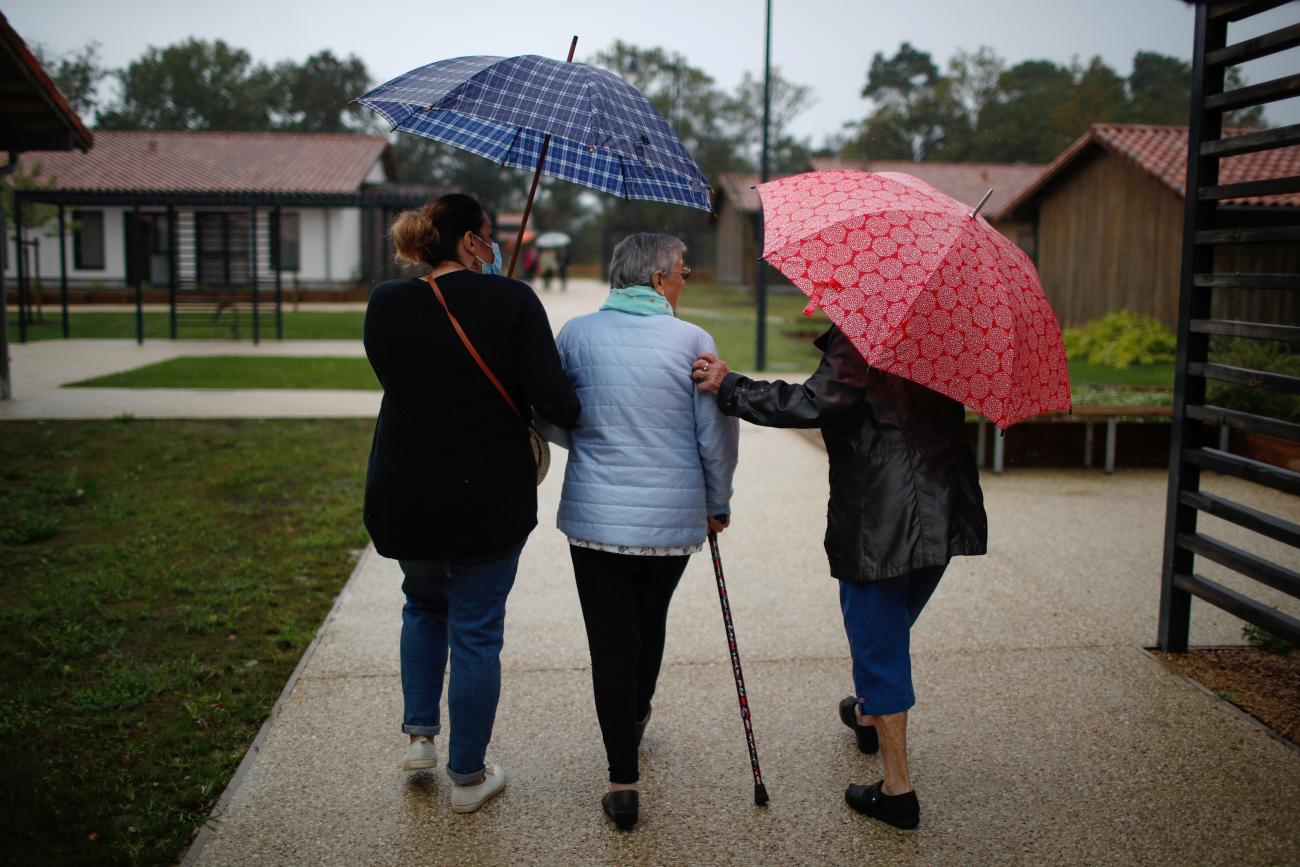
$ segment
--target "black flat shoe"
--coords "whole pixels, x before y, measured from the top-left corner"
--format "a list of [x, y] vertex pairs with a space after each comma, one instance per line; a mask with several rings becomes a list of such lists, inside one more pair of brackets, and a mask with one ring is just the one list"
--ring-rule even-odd
[[635, 790], [620, 790], [606, 793], [601, 800], [602, 809], [614, 822], [620, 830], [631, 830], [636, 824], [638, 819], [639, 793]]
[[879, 739], [874, 726], [858, 723], [855, 712], [856, 699], [852, 696], [843, 698], [839, 704], [839, 715], [842, 722], [854, 731], [858, 748], [864, 754], [872, 755], [879, 751]]
[[919, 803], [914, 790], [895, 796], [890, 796], [883, 793], [883, 780], [869, 786], [850, 784], [846, 790], [844, 799], [855, 812], [874, 818], [901, 829], [915, 829], [919, 823]]
[[647, 726], [652, 713], [652, 708], [649, 708], [644, 718], [636, 722], [635, 727], [637, 748], [639, 749]]

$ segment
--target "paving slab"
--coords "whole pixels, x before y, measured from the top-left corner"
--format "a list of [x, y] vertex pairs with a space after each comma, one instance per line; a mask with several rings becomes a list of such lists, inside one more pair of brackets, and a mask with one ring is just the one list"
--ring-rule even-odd
[[[562, 451], [540, 493], [542, 524], [529, 541], [508, 609], [502, 701], [491, 751], [512, 777], [506, 793], [473, 816], [449, 812], [450, 783], [441, 771], [403, 774], [397, 646], [401, 599], [397, 564], [368, 552], [311, 657], [193, 863], [438, 864], [493, 863], [847, 863], [865, 860], [912, 863], [1289, 863], [1300, 859], [1300, 756], [1226, 704], [1174, 674], [1139, 648], [1154, 637], [1165, 480], [1160, 472], [1025, 471], [984, 480], [994, 542], [986, 558], [957, 558], [913, 636], [918, 696], [911, 733], [914, 776], [925, 810], [922, 829], [908, 834], [866, 822], [843, 806], [843, 786], [879, 778], [879, 759], [861, 757], [835, 716], [835, 703], [852, 688], [834, 587], [820, 549], [826, 490], [825, 454], [794, 432], [744, 428], [733, 528], [721, 536], [724, 562], [771, 806], [756, 808], [708, 557], [694, 556], [670, 612], [668, 647], [643, 761], [643, 819], [633, 834], [616, 833], [598, 811], [605, 767], [591, 694], [589, 661], [565, 541], [551, 525], [563, 470]], [[1215, 644], [1240, 639], [1240, 624], [1197, 607], [1198, 636]]]

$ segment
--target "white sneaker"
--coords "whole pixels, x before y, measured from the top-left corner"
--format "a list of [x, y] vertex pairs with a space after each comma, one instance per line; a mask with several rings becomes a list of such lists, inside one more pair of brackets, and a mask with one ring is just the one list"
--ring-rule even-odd
[[486, 762], [483, 782], [469, 786], [454, 785], [451, 796], [452, 810], [458, 813], [469, 813], [475, 811], [505, 787], [506, 783], [506, 774], [504, 769], [494, 763]]
[[405, 771], [433, 768], [437, 766], [438, 760], [436, 745], [431, 738], [424, 736], [419, 736], [416, 740], [410, 743], [403, 765]]

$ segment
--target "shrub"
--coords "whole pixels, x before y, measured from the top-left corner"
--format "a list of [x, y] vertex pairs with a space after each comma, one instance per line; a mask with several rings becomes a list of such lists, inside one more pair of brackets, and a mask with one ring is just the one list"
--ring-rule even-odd
[[1121, 308], [1080, 328], [1066, 330], [1063, 335], [1068, 358], [1113, 368], [1122, 369], [1138, 364], [1147, 365], [1174, 362], [1176, 349], [1176, 337], [1163, 323], [1153, 317]]
[[[1211, 380], [1207, 384], [1207, 402], [1219, 407], [1300, 423], [1300, 398], [1270, 389], [1240, 385]], [[1230, 340], [1215, 341], [1211, 346], [1210, 359], [1213, 363], [1252, 370], [1270, 372], [1300, 377], [1300, 355], [1285, 352], [1279, 343], [1272, 341], [1260, 341], [1235, 338]]]

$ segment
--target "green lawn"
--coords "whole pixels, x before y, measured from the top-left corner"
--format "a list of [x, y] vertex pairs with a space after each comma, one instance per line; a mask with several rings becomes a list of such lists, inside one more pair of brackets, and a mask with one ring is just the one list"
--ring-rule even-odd
[[367, 420], [211, 421], [121, 421], [111, 422], [0, 422], [0, 752], [0, 833], [9, 863], [175, 863], [208, 814], [354, 565], [353, 552], [368, 542], [361, 521], [362, 480], [373, 423]]
[[379, 390], [379, 385], [366, 358], [316, 357], [258, 357], [221, 355], [177, 358], [125, 371], [68, 384], [69, 387], [265, 389], [314, 389]]
[[[283, 316], [285, 339], [304, 340], [361, 340], [364, 313], [360, 311], [312, 311], [284, 311]], [[136, 339], [136, 320], [134, 310], [69, 313], [71, 338], [118, 339]], [[214, 321], [208, 314], [188, 314], [180, 318], [178, 339], [236, 339], [251, 340], [251, 315], [242, 311], [236, 324], [226, 312]], [[61, 318], [56, 307], [46, 310], [44, 321], [28, 324], [28, 340], [46, 340], [62, 338]], [[145, 336], [147, 340], [169, 339], [169, 315], [164, 312], [147, 312], [143, 315]], [[275, 340], [274, 315], [264, 310], [260, 320], [259, 334], [262, 340]], [[9, 339], [15, 343], [19, 339], [16, 315], [10, 310]]]

